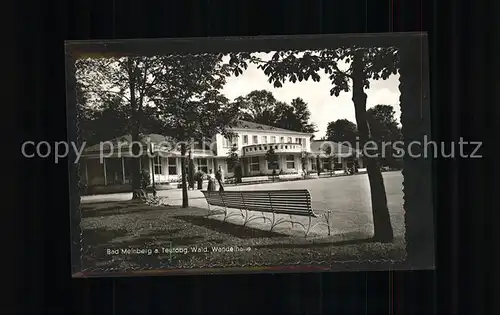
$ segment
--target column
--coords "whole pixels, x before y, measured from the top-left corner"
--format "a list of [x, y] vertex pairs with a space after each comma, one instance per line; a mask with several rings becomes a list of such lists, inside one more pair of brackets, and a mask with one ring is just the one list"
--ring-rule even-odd
[[122, 184], [125, 184], [125, 172], [124, 157], [121, 157], [122, 173]]
[[177, 175], [178, 173], [179, 179], [182, 174], [181, 169], [181, 163], [180, 159], [183, 157], [180, 158], [176, 157]]
[[107, 179], [106, 164], [106, 160], [104, 157], [103, 162], [104, 178], [104, 185], [107, 185]]
[[87, 186], [89, 185], [88, 180], [88, 164], [86, 159], [84, 159], [85, 173], [85, 181]]

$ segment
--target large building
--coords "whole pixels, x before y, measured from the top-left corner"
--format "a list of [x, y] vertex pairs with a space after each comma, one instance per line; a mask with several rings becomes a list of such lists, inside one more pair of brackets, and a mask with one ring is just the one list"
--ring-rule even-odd
[[[272, 174], [274, 168], [266, 159], [266, 154], [272, 146], [277, 157], [277, 172], [284, 174], [302, 173], [303, 168], [310, 172], [316, 172], [318, 159], [320, 155], [320, 170], [331, 169], [325, 163], [333, 167], [332, 160], [325, 157], [325, 146], [332, 144], [332, 153], [344, 160], [355, 155], [346, 148], [339, 151], [339, 146], [332, 143], [316, 141], [311, 141], [312, 134], [293, 131], [245, 121], [238, 121], [231, 131], [235, 135], [229, 139], [220, 134], [216, 135], [209, 143], [197, 143], [189, 146], [188, 157], [193, 159], [195, 167], [207, 173], [211, 170], [215, 171], [220, 165], [227, 177], [233, 176], [233, 170], [229, 168], [226, 159], [232, 147], [236, 147], [236, 152], [241, 159], [243, 176], [255, 176]], [[131, 189], [131, 160], [133, 156], [130, 151], [131, 138], [129, 134], [121, 137], [86, 148], [80, 160], [80, 177], [89, 193], [120, 191], [126, 191]], [[181, 155], [177, 145], [164, 136], [156, 134], [143, 135], [141, 143], [140, 167], [155, 176], [150, 179], [158, 185], [180, 182], [181, 166]], [[303, 167], [302, 161], [306, 162]]]

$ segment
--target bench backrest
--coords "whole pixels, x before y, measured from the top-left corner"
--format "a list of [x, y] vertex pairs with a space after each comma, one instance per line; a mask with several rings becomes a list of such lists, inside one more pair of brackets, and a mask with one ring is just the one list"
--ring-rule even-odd
[[314, 215], [311, 205], [311, 199], [309, 191], [305, 189], [303, 190], [267, 190], [245, 191], [203, 191], [206, 199], [210, 205], [247, 210], [263, 212], [272, 212], [281, 214], [300, 215]]

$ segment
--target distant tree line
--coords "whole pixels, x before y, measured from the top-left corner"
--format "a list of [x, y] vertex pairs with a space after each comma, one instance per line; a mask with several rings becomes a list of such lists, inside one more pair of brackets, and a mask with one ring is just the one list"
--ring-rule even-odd
[[[380, 104], [366, 110], [366, 118], [369, 128], [371, 141], [375, 142], [381, 151], [384, 143], [393, 143], [403, 140], [401, 129], [396, 119], [393, 106]], [[328, 123], [326, 134], [324, 138], [325, 140], [348, 143], [355, 149], [357, 142], [361, 150], [363, 146], [359, 144], [359, 133], [356, 124], [346, 119], [339, 119]], [[396, 168], [402, 168], [401, 159], [394, 158], [393, 153], [388, 145], [384, 156], [379, 159], [381, 165]]]

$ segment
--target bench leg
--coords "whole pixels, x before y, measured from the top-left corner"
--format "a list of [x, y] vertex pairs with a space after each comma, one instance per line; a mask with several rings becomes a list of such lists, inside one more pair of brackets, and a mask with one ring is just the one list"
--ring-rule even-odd
[[226, 221], [228, 217], [228, 211], [226, 207], [224, 207], [224, 217], [223, 222], [227, 222]]
[[273, 217], [273, 220], [271, 222], [271, 228], [270, 232], [276, 226], [283, 223], [290, 223], [293, 225], [297, 224], [298, 225], [302, 226], [303, 229], [306, 230], [306, 226], [304, 226], [301, 222], [295, 221], [294, 222], [290, 214], [290, 220], [283, 219], [283, 218], [276, 220], [274, 215]]
[[291, 220], [293, 220], [292, 215], [289, 215], [292, 228], [294, 228], [294, 222]]
[[[252, 221], [256, 220], [257, 219], [263, 218], [265, 223], [267, 219], [268, 220], [270, 221], [272, 220], [264, 216], [263, 217], [259, 216], [247, 216], [247, 218], [244, 224], [242, 225], [245, 226]], [[272, 222], [271, 223], [272, 225]]]
[[308, 236], [311, 229], [312, 218], [310, 215], [308, 218], [308, 226], [305, 234], [305, 238], [307, 238], [307, 236]]
[[309, 233], [312, 229], [318, 225], [326, 225], [328, 230], [328, 236], [331, 236], [331, 231], [330, 218], [331, 210], [327, 210], [327, 212], [323, 214], [323, 216], [326, 222], [319, 222], [311, 226], [312, 219], [311, 215], [309, 218], [309, 224], [305, 237], [307, 237]]
[[270, 231], [272, 231], [276, 224], [275, 222], [276, 222], [275, 218], [275, 214], [273, 211], [272, 215], [272, 219], [271, 224]]
[[330, 220], [331, 210], [327, 210], [327, 211], [324, 215], [328, 230], [328, 236], [331, 236], [331, 227]]

